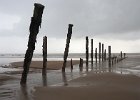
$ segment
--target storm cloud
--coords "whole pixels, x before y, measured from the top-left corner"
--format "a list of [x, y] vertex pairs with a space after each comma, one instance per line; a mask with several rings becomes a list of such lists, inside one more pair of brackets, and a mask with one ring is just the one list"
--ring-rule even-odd
[[46, 7], [45, 8], [42, 21], [42, 26], [38, 35], [38, 38], [42, 38], [45, 34], [46, 35], [50, 38], [54, 39], [65, 39], [68, 27], [68, 24], [74, 24], [73, 31], [73, 38], [77, 39], [80, 38], [80, 39], [86, 36], [103, 39], [108, 39], [125, 40], [129, 41], [134, 40], [139, 40], [140, 38], [140, 34], [139, 36], [140, 30], [140, 0], [9, 0], [2, 0], [0, 3], [0, 36], [5, 38], [8, 37], [12, 37], [27, 38], [29, 34], [30, 17], [31, 18], [33, 13], [34, 3], [37, 2], [42, 4]]
[[[39, 2], [45, 5], [45, 9], [43, 17], [42, 28], [40, 34], [44, 35], [45, 34], [51, 37], [56, 37], [63, 38], [67, 32], [67, 28], [69, 23], [75, 24], [74, 25], [74, 36], [79, 37], [87, 35], [91, 36], [95, 36], [114, 35], [115, 37], [120, 35], [122, 34], [123, 38], [125, 38], [129, 39], [128, 35], [129, 37], [130, 35], [132, 39], [138, 38], [133, 34], [136, 34], [140, 32], [140, 5], [140, 1], [138, 0], [11, 0], [13, 1], [6, 0], [2, 0], [0, 4], [0, 14], [6, 15], [8, 16], [9, 14], [9, 18], [5, 18], [5, 21], [11, 19], [8, 24], [13, 23], [13, 28], [9, 30], [10, 29], [4, 29], [6, 28], [0, 30], [1, 34], [6, 35], [16, 35], [21, 36], [27, 34], [30, 21], [30, 17], [32, 16], [33, 6], [34, 2]], [[13, 22], [12, 21], [12, 16], [16, 18], [15, 23]], [[6, 24], [5, 27], [11, 27]], [[3, 23], [0, 24], [4, 24], [4, 21]]]

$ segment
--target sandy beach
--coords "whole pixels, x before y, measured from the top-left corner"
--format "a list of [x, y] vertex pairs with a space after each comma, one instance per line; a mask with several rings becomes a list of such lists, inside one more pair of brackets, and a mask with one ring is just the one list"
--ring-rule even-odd
[[132, 75], [123, 75], [111, 73], [94, 74], [92, 73], [84, 77], [81, 77], [77, 79], [73, 80], [68, 83], [68, 86], [47, 87], [36, 87], [34, 92], [33, 95], [34, 100], [73, 100], [140, 100], [140, 78], [136, 76]]
[[[61, 69], [63, 65], [63, 61], [47, 61], [47, 69], [50, 70], [57, 70]], [[30, 67], [31, 68], [42, 69], [43, 63], [42, 61], [32, 61]], [[11, 66], [14, 67], [23, 67], [23, 62], [15, 62], [11, 63]], [[74, 60], [73, 63], [73, 65], [79, 64], [79, 60]], [[67, 67], [70, 67], [71, 66], [71, 62], [69, 61], [67, 61]]]
[[[18, 73], [18, 78], [18, 79], [11, 76], [0, 75], [0, 87], [1, 91], [3, 95], [6, 92], [2, 92], [3, 91], [10, 91], [11, 94], [7, 94], [9, 95], [16, 100], [140, 100], [140, 77], [133, 74], [134, 73], [124, 74], [126, 68], [129, 72], [128, 68], [133, 71], [138, 70], [139, 70], [140, 61], [140, 57], [130, 57], [132, 58], [127, 58], [120, 62], [112, 66], [112, 72], [104, 71], [98, 71], [103, 69], [101, 68], [108, 68], [107, 64], [104, 61], [101, 65], [99, 64], [93, 66], [93, 69], [89, 70], [89, 72], [84, 72], [85, 75], [80, 76], [77, 78], [73, 78], [72, 77], [70, 81], [67, 81], [71, 78], [69, 77], [75, 75], [75, 72], [71, 72], [69, 66], [70, 66], [70, 62], [69, 60], [67, 66], [69, 72], [65, 72], [66, 76], [65, 76], [67, 84], [65, 84], [62, 75], [60, 68], [61, 69], [63, 62], [64, 61], [48, 61], [48, 69], [53, 69], [48, 73], [47, 74], [47, 85], [41, 85], [42, 83], [42, 79], [41, 72], [38, 72], [34, 71], [34, 73], [29, 73], [28, 78], [28, 84], [26, 85], [30, 86], [30, 89], [26, 88], [22, 94], [23, 90], [19, 88], [20, 86], [19, 82], [20, 82], [19, 76], [20, 78], [21, 74], [22, 73]], [[33, 61], [31, 65], [31, 68], [36, 68], [40, 70], [41, 70], [42, 66], [42, 62], [40, 61]], [[23, 63], [24, 62], [13, 62], [12, 65], [14, 67], [21, 68]], [[17, 86], [17, 88], [14, 87], [15, 90], [13, 92], [13, 87], [10, 86], [10, 82], [13, 84], [13, 81], [16, 81], [13, 86]], [[121, 68], [120, 72], [118, 73], [114, 73], [116, 72], [116, 68]], [[73, 65], [78, 64], [79, 64], [79, 61], [73, 61]], [[7, 84], [7, 87], [3, 88], [3, 82], [6, 87]], [[31, 99], [27, 99], [27, 97], [33, 98]], [[80, 74], [80, 73], [77, 69], [77, 73]], [[12, 97], [14, 93], [15, 97]], [[14, 73], [16, 77], [17, 74], [15, 73]], [[55, 83], [56, 84], [51, 84], [51, 83]], [[86, 66], [83, 67], [86, 68]], [[7, 90], [1, 90], [5, 89]], [[55, 80], [58, 79], [57, 81]], [[4, 97], [7, 98], [9, 97]]]

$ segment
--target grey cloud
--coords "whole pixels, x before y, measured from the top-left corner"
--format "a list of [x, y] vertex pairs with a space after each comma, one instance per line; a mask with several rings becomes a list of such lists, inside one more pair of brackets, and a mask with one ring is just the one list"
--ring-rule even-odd
[[[63, 38], [66, 36], [68, 24], [70, 23], [74, 24], [73, 31], [74, 31], [73, 36], [77, 37], [86, 36], [84, 35], [95, 36], [111, 36], [112, 34], [112, 38], [120, 38], [119, 34], [123, 34], [121, 38], [122, 39], [135, 39], [139, 38], [133, 34], [137, 34], [140, 30], [140, 12], [139, 14], [140, 8], [140, 0], [46, 0], [42, 1], [45, 6], [45, 10], [43, 16], [42, 27], [40, 30], [40, 36], [46, 35], [50, 37], [54, 37]], [[9, 0], [4, 0], [0, 5], [0, 12], [3, 12], [17, 15], [21, 17], [21, 21], [17, 26], [13, 32], [10, 33], [20, 36], [24, 36], [28, 31], [28, 27], [30, 22], [30, 18], [32, 15], [33, 6], [34, 0], [14, 0], [10, 3], [9, 4]], [[10, 34], [9, 32], [8, 35]]]

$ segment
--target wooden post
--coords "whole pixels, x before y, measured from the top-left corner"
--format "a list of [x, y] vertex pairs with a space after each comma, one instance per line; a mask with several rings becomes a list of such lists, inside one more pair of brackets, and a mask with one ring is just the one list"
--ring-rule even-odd
[[70, 40], [72, 35], [72, 30], [73, 24], [69, 24], [68, 32], [66, 41], [66, 45], [64, 53], [64, 60], [62, 68], [62, 72], [65, 72], [65, 68], [66, 66], [67, 60], [69, 49]]
[[88, 36], [86, 36], [86, 66], [88, 66], [89, 54], [89, 43]]
[[97, 47], [95, 50], [95, 54], [96, 64], [97, 62]]
[[83, 59], [80, 58], [79, 68], [81, 72], [83, 68]]
[[102, 44], [102, 61], [104, 61], [104, 44]]
[[101, 43], [99, 41], [99, 64], [101, 60]]
[[73, 69], [73, 63], [71, 58], [71, 72]]
[[91, 39], [91, 63], [93, 66], [93, 39]]
[[121, 61], [122, 59], [122, 50], [121, 52]]
[[43, 39], [43, 64], [42, 75], [46, 75], [46, 71], [47, 63], [47, 39], [46, 35]]
[[111, 67], [111, 46], [108, 46], [108, 55], [109, 63], [109, 67]]
[[106, 62], [106, 50], [105, 48], [104, 55], [104, 59]]
[[41, 27], [42, 17], [43, 12], [44, 8], [44, 6], [40, 4], [36, 3], [33, 5], [35, 6], [34, 9], [34, 13], [32, 19], [31, 17], [31, 22], [29, 30], [30, 30], [29, 40], [28, 42], [28, 46], [25, 56], [23, 67], [24, 68], [22, 74], [21, 80], [20, 83], [21, 85], [25, 85], [26, 84], [27, 76], [27, 75], [29, 71], [29, 67], [32, 59], [33, 53], [35, 49], [35, 44], [37, 35], [39, 32], [39, 27]]

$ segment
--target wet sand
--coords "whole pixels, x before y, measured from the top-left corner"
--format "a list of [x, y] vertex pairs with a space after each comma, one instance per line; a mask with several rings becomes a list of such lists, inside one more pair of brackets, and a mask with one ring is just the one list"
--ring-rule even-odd
[[[75, 80], [67, 81], [70, 79], [66, 76], [68, 75], [73, 77], [72, 73], [74, 74], [76, 73], [71, 72], [69, 67], [67, 68], [69, 72], [66, 72], [66, 75], [64, 78], [66, 79], [67, 84], [62, 84], [60, 85], [57, 81], [55, 84], [51, 84], [51, 81], [56, 81], [55, 77], [56, 78], [60, 81], [59, 82], [66, 82], [61, 75], [61, 70], [52, 70], [53, 75], [50, 73], [47, 74], [47, 85], [42, 85], [37, 83], [38, 81], [41, 82], [41, 77], [41, 73], [34, 73], [31, 77], [29, 74], [28, 79], [28, 87], [26, 92], [19, 95], [19, 91], [16, 90], [18, 90], [22, 91], [22, 89], [20, 89], [19, 79], [14, 82], [12, 86], [10, 85], [13, 81], [9, 81], [9, 83], [4, 83], [7, 84], [6, 88], [8, 88], [8, 92], [10, 90], [12, 94], [10, 97], [14, 98], [15, 100], [140, 100], [140, 80], [139, 73], [135, 74], [137, 75], [131, 75], [135, 73], [123, 74], [121, 73], [123, 73], [130, 70], [123, 70], [126, 69], [130, 68], [132, 72], [134, 68], [136, 70], [140, 69], [140, 57], [136, 58], [132, 58], [132, 57], [124, 60], [112, 66], [112, 72], [108, 72], [108, 65], [107, 63], [95, 64], [93, 67], [93, 69], [89, 70], [91, 72], [84, 72], [88, 75], [84, 76], [84, 75], [78, 78], [71, 78]], [[48, 66], [52, 69], [61, 69], [61, 65], [59, 61], [58, 60], [59, 64], [53, 61], [51, 61], [52, 65], [54, 65], [54, 67]], [[34, 65], [38, 68], [41, 68], [42, 65], [40, 66], [41, 63], [39, 60], [38, 67], [35, 61]], [[13, 94], [15, 94], [15, 90], [18, 93], [15, 95], [20, 97], [20, 99], [15, 99], [17, 97], [13, 97]], [[119, 69], [119, 73], [121, 74], [116, 74], [118, 67]], [[33, 98], [31, 99], [26, 99], [27, 96]], [[3, 91], [2, 89], [5, 89], [1, 85], [1, 91]], [[13, 89], [14, 86], [18, 86], [17, 88]], [[76, 72], [80, 74], [79, 70]], [[31, 91], [29, 87], [33, 88]], [[22, 66], [22, 62], [18, 62], [21, 64]], [[91, 68], [90, 64], [88, 68]], [[6, 98], [5, 100], [9, 97], [4, 97]], [[16, 66], [19, 67], [23, 67], [21, 66]], [[61, 77], [62, 77], [62, 81], [61, 81]], [[86, 68], [86, 66], [83, 67]], [[29, 81], [32, 80], [31, 82]], [[54, 85], [57, 84], [59, 85]], [[6, 92], [1, 92], [4, 93]]]
[[[47, 69], [50, 70], [58, 70], [62, 68], [63, 62], [64, 61], [48, 61], [47, 64]], [[43, 65], [43, 62], [41, 61], [32, 61], [30, 67], [30, 68], [34, 68], [41, 69]], [[23, 62], [15, 62], [11, 63], [11, 66], [14, 67], [23, 67]], [[73, 65], [79, 64], [79, 60], [74, 60], [73, 63]], [[67, 61], [67, 67], [71, 66], [71, 62], [69, 61]]]
[[88, 76], [78, 78], [78, 79], [73, 80], [68, 83], [68, 86], [64, 86], [48, 87], [36, 87], [34, 92], [33, 93], [33, 99], [36, 100], [140, 100], [140, 78], [134, 75], [123, 75], [112, 73], [107, 73], [95, 74], [91, 73], [87, 75]]
[[[12, 80], [16, 79], [16, 78], [12, 76], [6, 75], [3, 74], [2, 76], [0, 73], [0, 85], [3, 85], [5, 81]], [[1, 93], [0, 92], [0, 94], [1, 94]]]
[[0, 83], [3, 81], [14, 79], [14, 77], [5, 75], [0, 75]]

